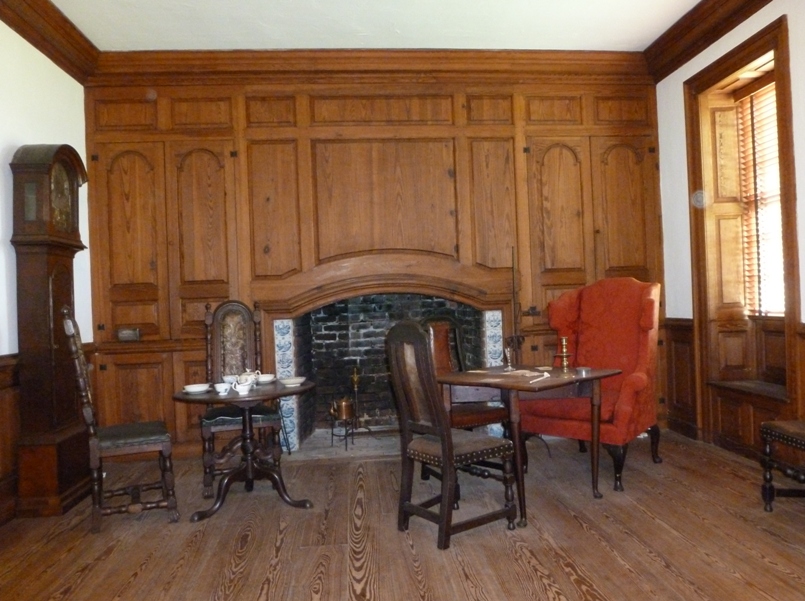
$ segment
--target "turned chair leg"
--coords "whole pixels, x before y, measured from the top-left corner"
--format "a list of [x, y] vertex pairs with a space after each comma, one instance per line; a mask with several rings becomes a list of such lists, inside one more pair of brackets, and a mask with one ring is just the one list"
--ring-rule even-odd
[[179, 521], [179, 517], [178, 506], [175, 494], [175, 480], [173, 470], [172, 458], [170, 448], [160, 452], [159, 458], [159, 462], [161, 473], [161, 480], [163, 492], [163, 497], [167, 502], [167, 508], [169, 512], [169, 521], [174, 523]]
[[763, 469], [762, 499], [764, 502], [764, 509], [767, 513], [773, 511], [772, 505], [775, 498], [775, 489], [773, 484], [772, 461], [772, 446], [769, 440], [763, 439], [763, 456], [761, 461]]
[[99, 533], [101, 528], [102, 509], [103, 499], [103, 477], [101, 464], [91, 467], [92, 508], [91, 517], [91, 533]]
[[648, 432], [650, 439], [651, 451], [652, 459], [655, 464], [658, 464], [662, 462], [662, 458], [659, 456], [658, 452], [660, 437], [660, 429], [656, 424], [649, 427]]
[[456, 471], [446, 466], [443, 468], [450, 473], [442, 473], [442, 480], [439, 523], [438, 528], [437, 548], [441, 550], [449, 548], [451, 535], [452, 516], [453, 508], [455, 501], [455, 487], [457, 480]]
[[614, 491], [623, 491], [624, 489], [622, 483], [622, 474], [628, 448], [628, 444], [624, 445], [613, 445], [605, 444], [604, 446], [612, 458], [614, 466]]
[[203, 483], [203, 498], [212, 498], [213, 492], [215, 463], [214, 454], [215, 450], [214, 435], [210, 429], [206, 428], [201, 429], [203, 445], [203, 466], [204, 470]]
[[398, 530], [403, 531], [408, 530], [410, 518], [410, 514], [406, 510], [406, 505], [411, 502], [413, 484], [414, 464], [414, 460], [408, 457], [403, 454], [402, 461], [398, 514]]

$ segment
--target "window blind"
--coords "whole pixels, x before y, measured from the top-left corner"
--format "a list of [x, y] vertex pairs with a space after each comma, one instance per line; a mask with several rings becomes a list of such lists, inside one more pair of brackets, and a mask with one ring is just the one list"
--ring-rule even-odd
[[740, 181], [743, 212], [743, 250], [746, 300], [749, 313], [756, 315], [779, 315], [785, 312], [779, 159], [777, 128], [776, 91], [773, 83], [738, 101]]

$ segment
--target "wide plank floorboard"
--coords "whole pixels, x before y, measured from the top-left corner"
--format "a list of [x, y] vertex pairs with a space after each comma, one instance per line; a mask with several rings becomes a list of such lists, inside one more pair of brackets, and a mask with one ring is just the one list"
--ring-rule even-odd
[[[313, 509], [297, 509], [282, 503], [269, 481], [257, 481], [252, 493], [236, 482], [219, 512], [208, 520], [191, 524], [189, 515], [212, 504], [201, 497], [201, 461], [175, 460], [181, 522], [170, 525], [163, 510], [104, 518], [100, 535], [91, 535], [89, 498], [61, 517], [14, 520], [0, 528], [0, 599], [32, 601], [186, 600], [281, 601], [453, 600], [655, 601], [791, 601], [805, 599], [805, 499], [777, 499], [774, 512], [765, 513], [760, 497], [761, 469], [755, 462], [665, 431], [661, 442], [662, 465], [652, 464], [646, 439], [630, 444], [622, 493], [612, 491], [612, 465], [608, 454], [602, 452], [600, 486], [604, 499], [591, 498], [589, 456], [579, 453], [575, 441], [550, 439], [551, 458], [541, 441], [530, 441], [526, 487], [529, 526], [508, 532], [505, 519], [453, 536], [449, 550], [436, 549], [436, 525], [412, 516], [408, 533], [396, 530], [399, 479], [398, 438], [389, 436], [385, 442], [392, 451], [360, 453], [361, 436], [347, 456], [323, 457], [303, 450], [283, 460], [283, 472], [291, 498], [312, 500]], [[504, 498], [501, 483], [460, 474], [462, 498], [456, 521], [498, 506]], [[107, 465], [111, 485], [126, 475], [145, 473], [153, 461]], [[439, 481], [415, 479], [414, 499], [423, 499], [439, 492]]]

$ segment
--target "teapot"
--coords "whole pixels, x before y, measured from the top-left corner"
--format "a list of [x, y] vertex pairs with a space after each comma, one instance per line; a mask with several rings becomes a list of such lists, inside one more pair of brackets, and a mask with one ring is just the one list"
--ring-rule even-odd
[[253, 371], [247, 368], [246, 371], [237, 376], [237, 384], [250, 387], [256, 383], [258, 376], [262, 374], [259, 370]]
[[342, 399], [333, 401], [329, 412], [332, 417], [337, 420], [349, 420], [354, 418], [354, 411], [353, 402], [347, 397], [343, 397]]

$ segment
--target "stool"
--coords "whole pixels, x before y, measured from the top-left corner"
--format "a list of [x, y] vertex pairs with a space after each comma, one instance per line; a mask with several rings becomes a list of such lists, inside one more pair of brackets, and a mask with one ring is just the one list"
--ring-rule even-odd
[[762, 498], [765, 504], [764, 509], [768, 512], [772, 512], [772, 503], [776, 497], [805, 497], [805, 489], [793, 488], [774, 488], [772, 470], [778, 470], [787, 477], [801, 484], [805, 484], [805, 468], [793, 466], [778, 459], [773, 458], [773, 442], [789, 446], [800, 451], [805, 451], [805, 421], [789, 420], [791, 421], [773, 421], [761, 423], [760, 433], [763, 444], [763, 457], [760, 462], [764, 470], [762, 490]]

